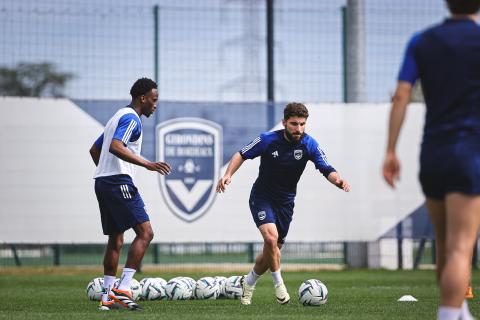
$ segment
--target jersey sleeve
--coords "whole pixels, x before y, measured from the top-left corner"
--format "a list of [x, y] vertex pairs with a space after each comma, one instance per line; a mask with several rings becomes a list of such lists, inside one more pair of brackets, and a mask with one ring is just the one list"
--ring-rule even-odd
[[329, 164], [326, 156], [324, 152], [320, 147], [316, 141], [312, 139], [311, 143], [309, 145], [309, 158], [314, 164], [317, 170], [318, 170], [327, 178], [330, 173], [332, 172], [336, 172], [335, 168]]
[[130, 113], [122, 116], [119, 120], [117, 127], [113, 136], [113, 140], [114, 139], [122, 141], [124, 145], [131, 141], [135, 141], [139, 138], [139, 133], [141, 130], [141, 124], [137, 116]]
[[96, 140], [94, 143], [95, 147], [99, 150], [103, 149], [102, 148], [104, 138], [104, 134], [102, 133]]
[[417, 63], [414, 54], [415, 48], [421, 36], [421, 33], [416, 33], [410, 40], [407, 46], [404, 56], [403, 61], [397, 80], [400, 81], [405, 81], [413, 85], [419, 77]]
[[253, 140], [239, 151], [243, 159], [252, 159], [257, 157], [261, 155], [265, 149], [265, 144], [266, 146], [264, 134], [263, 136], [263, 134]]

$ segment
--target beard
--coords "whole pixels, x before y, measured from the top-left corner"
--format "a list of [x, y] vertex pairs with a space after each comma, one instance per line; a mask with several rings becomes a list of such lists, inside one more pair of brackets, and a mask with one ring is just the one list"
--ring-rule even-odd
[[287, 138], [290, 142], [299, 142], [303, 137], [305, 133], [303, 133], [299, 135], [295, 135], [290, 132], [286, 129], [284, 131]]

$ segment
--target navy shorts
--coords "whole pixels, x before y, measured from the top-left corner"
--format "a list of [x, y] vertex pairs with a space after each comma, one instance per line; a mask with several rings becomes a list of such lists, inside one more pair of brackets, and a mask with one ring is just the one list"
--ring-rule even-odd
[[285, 241], [293, 215], [294, 203], [290, 202], [285, 204], [279, 204], [261, 195], [252, 188], [249, 201], [249, 204], [252, 216], [256, 224], [257, 228], [266, 223], [273, 223], [276, 225], [278, 233], [278, 243], [283, 244]]
[[452, 192], [458, 192], [471, 195], [480, 195], [480, 143], [470, 142], [459, 142], [452, 145], [423, 145], [420, 158], [420, 172], [419, 177], [422, 187], [424, 193], [427, 197], [438, 200], [443, 200], [446, 194]]
[[128, 175], [114, 175], [116, 176], [100, 177], [95, 179], [95, 192], [98, 200], [101, 216], [102, 227], [104, 235], [109, 235], [117, 233], [121, 233], [139, 224], [149, 221], [149, 217], [146, 211], [144, 203], [137, 189]]

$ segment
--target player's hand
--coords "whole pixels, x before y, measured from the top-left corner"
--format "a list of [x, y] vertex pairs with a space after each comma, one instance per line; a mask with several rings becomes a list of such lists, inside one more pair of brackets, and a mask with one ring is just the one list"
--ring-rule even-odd
[[350, 187], [349, 183], [345, 180], [340, 178], [338, 178], [334, 183], [337, 187], [345, 191], [345, 192], [349, 192], [350, 191]]
[[146, 167], [147, 169], [151, 171], [155, 171], [163, 175], [166, 175], [171, 173], [171, 168], [169, 164], [165, 162], [150, 162]]
[[383, 167], [383, 176], [388, 185], [392, 187], [393, 188], [395, 188], [395, 182], [399, 180], [400, 176], [400, 163], [395, 153], [393, 152], [387, 152], [384, 162]]
[[231, 180], [231, 177], [229, 176], [224, 176], [219, 180], [216, 188], [216, 192], [219, 193], [225, 192], [226, 188], [226, 186], [230, 184]]

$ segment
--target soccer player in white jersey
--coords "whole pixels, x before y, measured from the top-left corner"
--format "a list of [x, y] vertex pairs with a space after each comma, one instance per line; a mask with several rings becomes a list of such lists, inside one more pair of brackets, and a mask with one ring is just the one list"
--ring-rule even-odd
[[[91, 157], [97, 167], [95, 173], [95, 191], [100, 209], [102, 226], [104, 234], [109, 236], [104, 258], [104, 291], [99, 309], [106, 310], [121, 307], [133, 310], [140, 310], [139, 305], [133, 301], [130, 291], [130, 282], [140, 265], [145, 252], [154, 236], [147, 212], [143, 201], [137, 189], [132, 180], [136, 166], [140, 166], [163, 175], [169, 174], [171, 170], [169, 164], [162, 162], [152, 162], [141, 157], [142, 130], [141, 115], [148, 117], [155, 111], [158, 98], [157, 84], [153, 80], [146, 78], [141, 78], [134, 83], [130, 91], [132, 98], [131, 104], [118, 110], [105, 126], [104, 133], [95, 141], [90, 150]], [[126, 263], [117, 288], [112, 288], [115, 280], [124, 232], [130, 228], [134, 229], [136, 236], [129, 249]]]
[[243, 291], [240, 302], [245, 305], [250, 305], [255, 285], [261, 275], [270, 270], [274, 284], [276, 300], [281, 304], [289, 303], [290, 297], [281, 275], [281, 255], [280, 251], [285, 241], [293, 215], [294, 203], [298, 182], [305, 168], [308, 161], [312, 161], [316, 167], [330, 183], [346, 192], [350, 192], [350, 186], [327, 161], [326, 156], [315, 139], [304, 132], [308, 116], [308, 111], [305, 105], [293, 102], [286, 105], [284, 110], [283, 129], [262, 134], [233, 155], [224, 175], [218, 182], [216, 192], [225, 192], [227, 186], [231, 181], [233, 175], [241, 166], [245, 160], [260, 157], [259, 175], [252, 187], [249, 202], [252, 217], [264, 240], [263, 251], [257, 256], [254, 267], [246, 276], [242, 277], [242, 285]]

